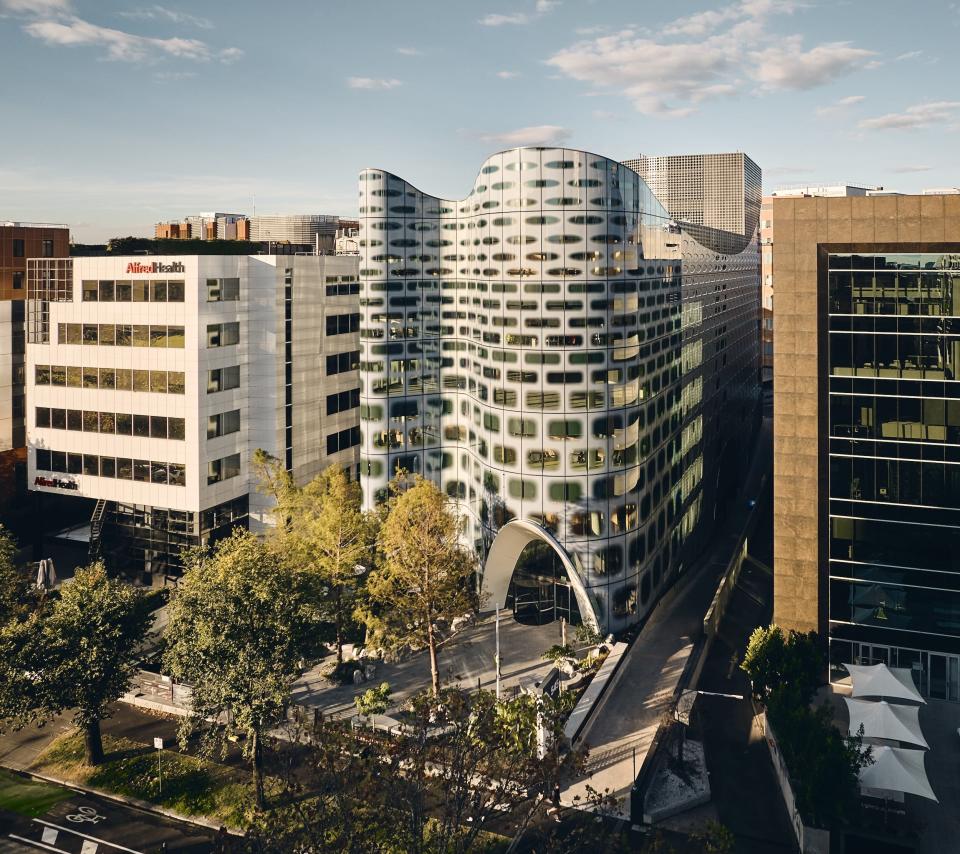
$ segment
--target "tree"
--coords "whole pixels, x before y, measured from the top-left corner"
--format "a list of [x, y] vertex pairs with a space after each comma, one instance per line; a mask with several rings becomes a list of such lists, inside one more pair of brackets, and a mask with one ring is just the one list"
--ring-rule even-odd
[[478, 602], [475, 590], [476, 556], [460, 544], [461, 521], [452, 513], [445, 495], [431, 482], [418, 476], [410, 487], [394, 497], [378, 536], [379, 564], [367, 579], [367, 601], [357, 612], [366, 625], [374, 642], [391, 649], [413, 644], [429, 649], [433, 695], [439, 695], [440, 681], [437, 659], [440, 626], [477, 607]]
[[[253, 835], [255, 852], [306, 851], [418, 852], [422, 854], [463, 854], [486, 849], [490, 839], [484, 837], [494, 824], [561, 776], [582, 769], [583, 750], [569, 750], [561, 732], [569, 706], [546, 697], [540, 707], [529, 694], [499, 703], [490, 692], [469, 693], [447, 688], [436, 698], [432, 692], [413, 698], [404, 729], [389, 737], [367, 732], [351, 733], [341, 720], [318, 723], [303, 761], [291, 768], [284, 806], [260, 817]], [[555, 749], [540, 751], [537, 733], [538, 722], [555, 742]]]
[[181, 726], [180, 739], [184, 743], [192, 732], [200, 732], [203, 751], [225, 750], [225, 737], [232, 732], [245, 735], [244, 754], [250, 762], [257, 806], [264, 805], [263, 740], [266, 732], [280, 721], [289, 702], [292, 682], [299, 676], [310, 623], [297, 578], [271, 550], [253, 534], [238, 529], [229, 537], [219, 542], [211, 552], [196, 550], [184, 554], [186, 571], [170, 605], [165, 665], [175, 678], [193, 684], [191, 716]]
[[0, 644], [6, 667], [5, 689], [6, 702], [0, 702], [0, 710], [16, 729], [32, 721], [42, 721], [65, 710], [73, 710], [73, 723], [84, 733], [86, 762], [95, 766], [104, 760], [100, 724], [109, 714], [109, 706], [126, 692], [139, 664], [139, 649], [153, 621], [142, 592], [110, 578], [100, 561], [77, 571], [72, 583], [62, 586], [59, 597], [46, 604], [45, 608], [7, 627]]
[[810, 703], [821, 680], [821, 673], [825, 660], [816, 632], [804, 634], [792, 630], [786, 635], [779, 626], [773, 625], [767, 628], [758, 627], [751, 635], [741, 668], [750, 675], [755, 696], [766, 705], [775, 691], [787, 692], [791, 703], [805, 706]]
[[343, 468], [337, 465], [330, 466], [303, 488], [297, 487], [275, 459], [258, 449], [254, 461], [261, 473], [263, 489], [273, 495], [277, 502], [275, 513], [277, 524], [274, 536], [276, 546], [289, 564], [307, 577], [312, 593], [311, 599], [318, 604], [319, 610], [335, 627], [337, 664], [342, 664], [345, 628], [354, 610], [359, 577], [357, 567], [369, 561], [371, 522], [361, 509], [361, 493], [359, 483], [349, 480]]
[[368, 719], [372, 716], [384, 714], [389, 707], [391, 691], [389, 683], [383, 681], [378, 687], [369, 689], [361, 695], [356, 696], [354, 700], [358, 714]]
[[25, 583], [15, 565], [16, 545], [12, 536], [4, 526], [0, 523], [0, 627], [12, 617], [22, 599], [25, 592]]

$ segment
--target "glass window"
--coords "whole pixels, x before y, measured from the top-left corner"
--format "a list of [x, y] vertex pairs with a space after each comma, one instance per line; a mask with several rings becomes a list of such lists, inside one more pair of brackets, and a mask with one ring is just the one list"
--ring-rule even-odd
[[116, 413], [116, 433], [120, 435], [132, 435], [132, 417], [130, 414], [122, 413]]
[[49, 428], [51, 423], [50, 407], [36, 407], [35, 414], [36, 427]]
[[98, 326], [95, 324], [83, 324], [83, 329], [82, 333], [83, 337], [82, 342], [85, 345], [96, 345], [98, 342]]
[[99, 387], [105, 389], [116, 389], [116, 373], [115, 369], [109, 368], [101, 368], [99, 371]]
[[134, 325], [132, 328], [132, 343], [134, 347], [148, 347], [150, 342], [149, 335], [149, 327], [145, 325]]
[[83, 388], [98, 388], [98, 368], [83, 368]]
[[58, 386], [66, 386], [66, 366], [54, 365], [50, 369], [50, 375], [51, 385]]
[[167, 302], [167, 282], [163, 280], [158, 280], [151, 283], [152, 286], [151, 301], [156, 302]]
[[115, 301], [120, 302], [130, 302], [132, 298], [132, 290], [130, 281], [116, 281], [115, 286]]
[[115, 344], [116, 336], [116, 327], [111, 324], [99, 324], [99, 343], [103, 346], [112, 346]]
[[95, 455], [83, 454], [83, 475], [99, 476], [99, 458]]
[[112, 457], [100, 457], [100, 477], [116, 478], [116, 460]]
[[82, 474], [82, 455], [78, 453], [67, 453], [67, 458], [66, 463], [67, 473], [74, 474]]
[[167, 347], [172, 348], [184, 348], [185, 336], [184, 327], [180, 326], [169, 326], [167, 329]]
[[167, 296], [168, 302], [184, 302], [185, 296], [185, 283], [181, 280], [172, 280], [167, 283], [168, 287]]
[[181, 464], [176, 464], [172, 463], [168, 465], [168, 481], [170, 485], [181, 486], [186, 486], [185, 470], [185, 466]]
[[98, 301], [98, 282], [95, 280], [84, 280], [81, 285], [82, 295], [82, 302]]
[[99, 415], [99, 432], [102, 433], [111, 434], [115, 433], [115, 417], [114, 413], [102, 412]]
[[151, 479], [152, 483], [166, 485], [168, 481], [167, 466], [165, 463], [155, 461], [151, 461]]
[[167, 375], [169, 393], [181, 394], [185, 394], [185, 379], [184, 372], [170, 371]]
[[133, 460], [133, 473], [135, 481], [149, 482], [150, 478], [150, 462], [145, 460]]
[[167, 371], [150, 371], [150, 391], [156, 393], [166, 393], [168, 389], [167, 386]]
[[132, 329], [130, 325], [116, 325], [115, 330], [116, 346], [131, 346], [132, 338]]
[[35, 365], [35, 385], [50, 385], [50, 366], [46, 365]]
[[117, 458], [116, 460], [117, 478], [130, 480], [133, 476], [133, 463], [131, 459], [127, 458]]
[[66, 369], [66, 385], [69, 387], [81, 387], [82, 383], [82, 368], [75, 366], [68, 366]]
[[115, 290], [114, 287], [115, 284], [113, 280], [99, 280], [99, 301], [113, 302]]
[[147, 302], [149, 298], [149, 282], [144, 280], [136, 280], [132, 282], [133, 302]]
[[139, 437], [149, 438], [150, 434], [150, 416], [134, 414], [133, 417], [133, 435]]
[[83, 419], [83, 414], [81, 410], [67, 409], [67, 429], [73, 431], [82, 431]]
[[150, 416], [150, 434], [151, 438], [157, 438], [164, 439], [168, 438], [167, 423], [167, 418], [164, 416]]
[[181, 418], [174, 418], [172, 417], [168, 419], [168, 436], [170, 439], [181, 440], [185, 439], [185, 419]]
[[126, 369], [118, 368], [116, 371], [116, 390], [131, 390], [132, 384], [132, 373], [131, 369]]
[[164, 348], [167, 346], [166, 333], [166, 326], [150, 326], [150, 346], [153, 347]]
[[149, 379], [150, 373], [148, 370], [141, 370], [137, 369], [132, 371], [133, 377], [133, 390], [140, 392], [148, 392], [150, 389]]

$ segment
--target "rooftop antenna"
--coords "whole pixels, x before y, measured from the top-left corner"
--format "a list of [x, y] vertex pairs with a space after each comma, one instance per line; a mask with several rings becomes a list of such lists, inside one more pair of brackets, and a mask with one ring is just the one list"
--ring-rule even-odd
[[256, 216], [256, 205], [255, 192], [253, 195], [253, 216]]

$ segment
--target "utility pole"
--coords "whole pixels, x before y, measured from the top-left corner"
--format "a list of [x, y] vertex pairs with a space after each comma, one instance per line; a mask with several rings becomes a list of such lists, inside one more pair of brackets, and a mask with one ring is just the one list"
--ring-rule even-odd
[[497, 603], [496, 610], [495, 635], [496, 643], [495, 661], [496, 677], [496, 697], [499, 702], [501, 695], [501, 669], [500, 646], [500, 607]]

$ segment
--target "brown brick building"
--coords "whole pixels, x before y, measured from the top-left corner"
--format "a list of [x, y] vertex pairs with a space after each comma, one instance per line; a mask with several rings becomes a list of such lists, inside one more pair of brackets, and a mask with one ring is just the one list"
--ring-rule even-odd
[[774, 516], [775, 622], [786, 628], [816, 630], [829, 639], [832, 667], [844, 662], [888, 664], [912, 669], [920, 691], [929, 696], [960, 701], [960, 195], [774, 198], [776, 293], [774, 321]]
[[0, 221], [0, 508], [16, 499], [21, 487], [26, 457], [24, 411], [24, 302], [26, 294], [26, 271], [28, 258], [68, 256], [70, 251], [69, 229], [65, 226]]

